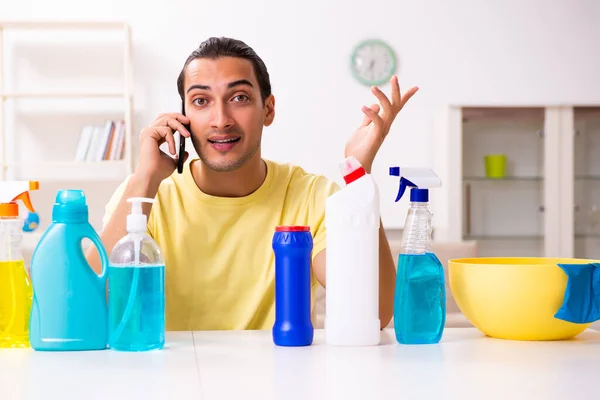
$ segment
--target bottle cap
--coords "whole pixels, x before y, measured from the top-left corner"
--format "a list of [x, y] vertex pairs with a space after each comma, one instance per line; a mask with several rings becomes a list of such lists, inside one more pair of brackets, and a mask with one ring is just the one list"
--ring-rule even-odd
[[349, 184], [360, 178], [366, 174], [366, 170], [362, 166], [358, 160], [353, 156], [348, 156], [339, 166], [342, 174], [346, 183]]
[[307, 226], [277, 226], [275, 230], [277, 231], [275, 232], [309, 232], [311, 227]]
[[86, 196], [82, 190], [58, 190], [53, 208], [52, 218], [54, 222], [64, 223], [67, 222], [79, 223], [88, 221], [88, 207], [86, 203]]
[[425, 203], [429, 201], [428, 190], [429, 189], [416, 188], [412, 188], [411, 190], [410, 197], [410, 201], [413, 202], [425, 202]]
[[19, 213], [18, 204], [15, 202], [12, 202], [8, 203], [4, 203], [0, 204], [0, 217], [18, 217]]

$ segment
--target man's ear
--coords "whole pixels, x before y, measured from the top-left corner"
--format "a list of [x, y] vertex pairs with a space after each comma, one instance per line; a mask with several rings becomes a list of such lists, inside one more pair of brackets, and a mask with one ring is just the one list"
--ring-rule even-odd
[[265, 100], [264, 112], [265, 112], [264, 122], [264, 126], [270, 126], [272, 123], [274, 119], [275, 115], [275, 99], [273, 95], [271, 93]]

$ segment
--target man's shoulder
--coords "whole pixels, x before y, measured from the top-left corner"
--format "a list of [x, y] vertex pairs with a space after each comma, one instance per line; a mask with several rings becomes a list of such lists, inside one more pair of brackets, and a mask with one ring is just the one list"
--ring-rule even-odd
[[324, 175], [307, 171], [306, 169], [299, 165], [291, 163], [268, 160], [264, 160], [267, 164], [268, 168], [273, 168], [275, 173], [277, 184], [285, 184], [292, 193], [290, 194], [295, 194], [295, 192], [307, 194], [323, 194], [327, 196], [340, 189], [338, 184]]

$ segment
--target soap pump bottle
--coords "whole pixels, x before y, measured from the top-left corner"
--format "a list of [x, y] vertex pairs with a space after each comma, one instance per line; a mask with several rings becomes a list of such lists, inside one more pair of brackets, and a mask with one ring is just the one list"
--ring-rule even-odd
[[394, 324], [397, 341], [402, 344], [433, 344], [439, 342], [443, 333], [446, 315], [446, 298], [443, 266], [431, 249], [432, 213], [429, 208], [429, 188], [441, 187], [441, 179], [429, 168], [409, 168], [391, 167], [390, 175], [400, 177], [400, 187], [396, 202], [400, 200], [405, 192], [406, 188], [411, 187], [410, 198], [410, 207], [406, 218], [398, 264], [394, 305]]
[[111, 349], [122, 351], [145, 351], [163, 348], [165, 340], [165, 263], [159, 246], [147, 233], [147, 217], [142, 211], [142, 202], [153, 203], [155, 199], [141, 198], [129, 198], [128, 202], [132, 203], [132, 212], [127, 217], [127, 234], [114, 247], [109, 257], [108, 288], [109, 318], [109, 345]]

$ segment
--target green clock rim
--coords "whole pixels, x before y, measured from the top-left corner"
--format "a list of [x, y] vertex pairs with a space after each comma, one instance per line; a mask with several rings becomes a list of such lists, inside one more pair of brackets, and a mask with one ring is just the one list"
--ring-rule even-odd
[[[365, 85], [374, 86], [382, 85], [389, 82], [391, 78], [395, 73], [397, 66], [396, 54], [392, 47], [386, 42], [380, 39], [366, 39], [357, 44], [354, 48], [351, 56], [350, 57], [350, 67], [353, 77], [361, 83]], [[372, 81], [367, 80], [358, 75], [357, 71], [355, 70], [353, 61], [359, 49], [367, 45], [371, 45], [372, 44], [376, 44], [381, 45], [386, 48], [391, 55], [392, 59], [392, 64], [391, 73], [387, 77], [380, 80]]]

